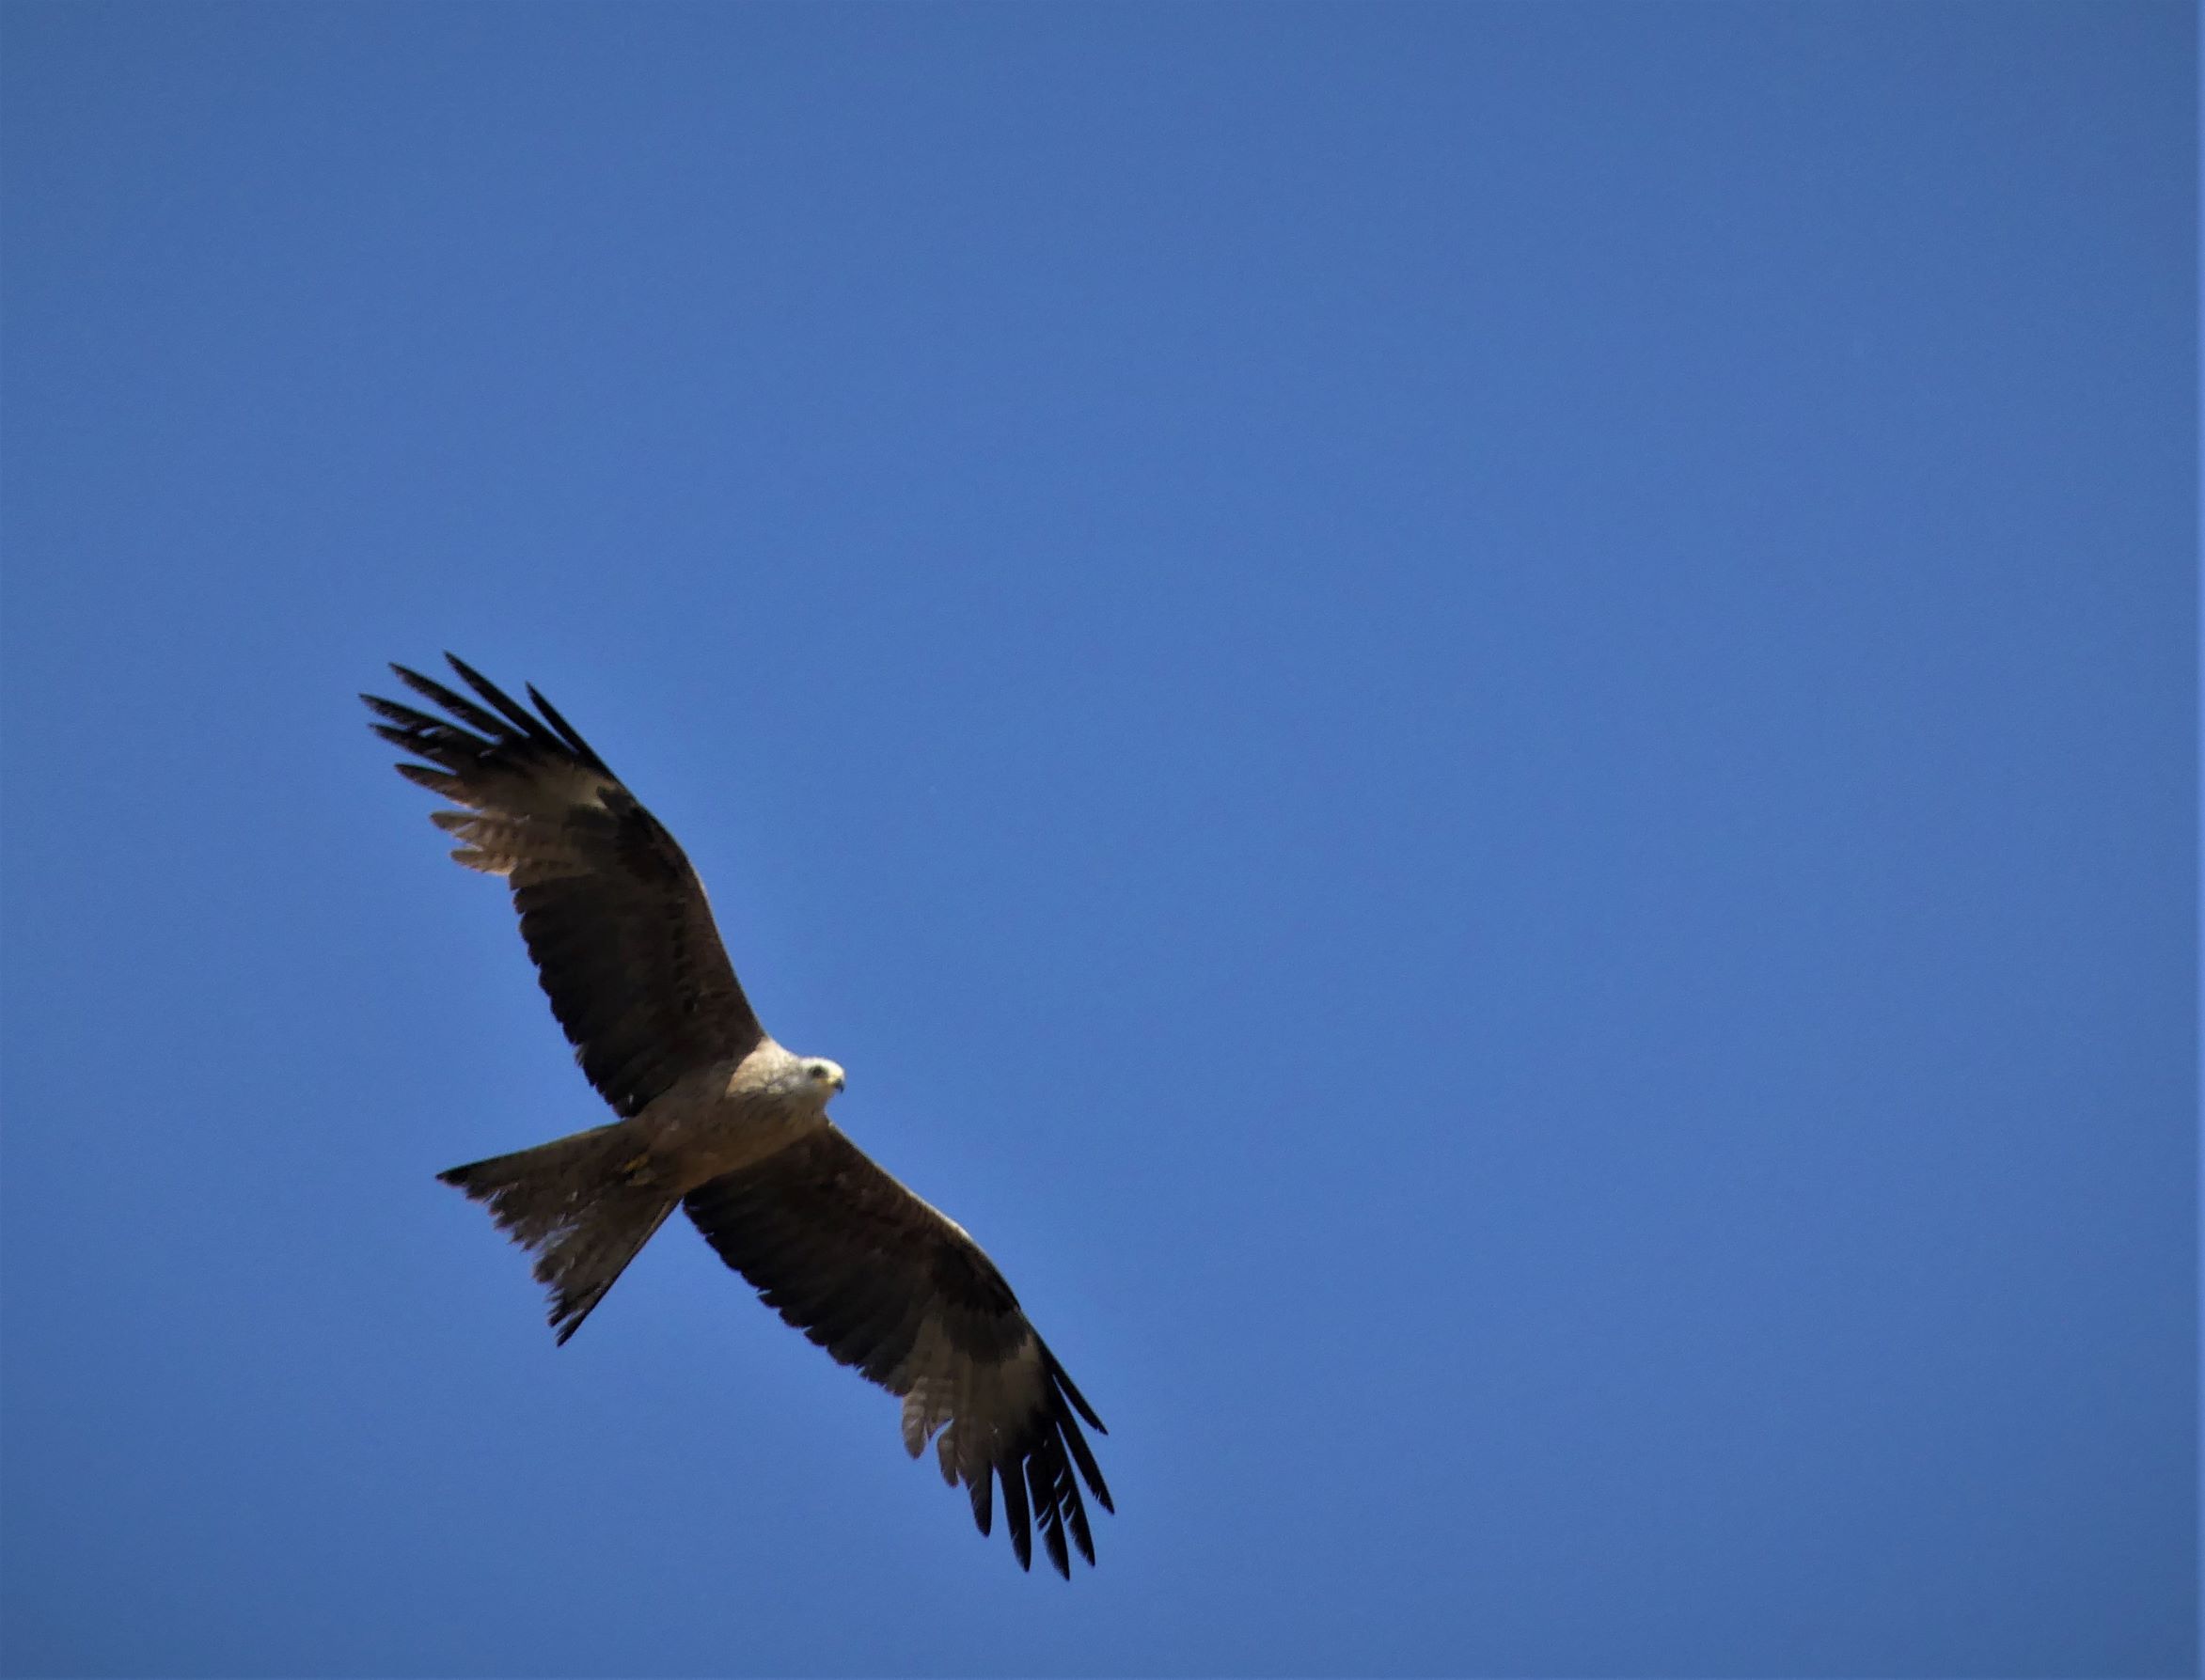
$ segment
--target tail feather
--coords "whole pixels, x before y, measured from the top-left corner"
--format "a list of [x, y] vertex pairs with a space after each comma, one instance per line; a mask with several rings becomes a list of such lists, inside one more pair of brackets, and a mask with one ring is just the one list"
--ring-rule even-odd
[[534, 1275], [551, 1293], [549, 1322], [563, 1345], [678, 1202], [654, 1170], [651, 1155], [624, 1126], [614, 1123], [535, 1148], [459, 1167], [438, 1176], [486, 1206], [496, 1224], [535, 1257]]

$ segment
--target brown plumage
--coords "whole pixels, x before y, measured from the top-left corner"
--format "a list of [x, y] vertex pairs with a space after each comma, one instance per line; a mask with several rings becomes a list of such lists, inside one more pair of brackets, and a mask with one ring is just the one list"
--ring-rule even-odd
[[722, 947], [701, 884], [676, 842], [561, 715], [530, 686], [531, 713], [455, 657], [446, 656], [474, 699], [402, 666], [398, 678], [448, 716], [367, 695], [378, 735], [425, 762], [401, 762], [400, 773], [452, 802], [432, 819], [458, 840], [458, 862], [507, 879], [542, 985], [590, 1081], [619, 1117], [612, 1124], [444, 1172], [533, 1257], [560, 1342], [572, 1335], [675, 1206], [791, 1326], [903, 1400], [903, 1440], [916, 1457], [932, 1438], [945, 1480], [967, 1486], [979, 1531], [988, 1534], [998, 1484], [1016, 1556], [1030, 1567], [1034, 1527], [1055, 1569], [1069, 1576], [1067, 1541], [1092, 1564], [1095, 1551], [1080, 1484], [1109, 1511], [1111, 1498], [1079, 1426], [1104, 1427], [1028, 1321], [1000, 1272], [966, 1233], [876, 1166], [827, 1118], [825, 1106], [844, 1081], [835, 1063], [787, 1052], [758, 1023]]

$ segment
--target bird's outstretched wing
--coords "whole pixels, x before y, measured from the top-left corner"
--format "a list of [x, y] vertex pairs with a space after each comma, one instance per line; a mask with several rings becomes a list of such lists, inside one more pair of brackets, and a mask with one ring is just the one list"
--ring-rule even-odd
[[701, 885], [677, 843], [533, 686], [526, 691], [541, 715], [533, 714], [456, 657], [446, 655], [453, 669], [483, 704], [404, 667], [392, 667], [399, 679], [454, 721], [373, 696], [361, 696], [380, 719], [374, 732], [428, 763], [401, 762], [398, 772], [464, 809], [433, 812], [433, 821], [462, 842], [452, 856], [471, 869], [507, 877], [539, 979], [588, 1078], [622, 1117], [632, 1116], [690, 1070], [746, 1055], [764, 1036], [717, 935]]
[[978, 1529], [992, 1531], [992, 1484], [999, 1481], [1013, 1546], [1022, 1568], [1031, 1565], [1032, 1527], [1038, 1522], [1048, 1558], [1060, 1574], [1069, 1576], [1066, 1537], [1090, 1564], [1095, 1554], [1077, 1471], [1106, 1512], [1114, 1507], [1079, 1422], [1105, 1428], [1030, 1324], [1001, 1275], [968, 1233], [893, 1179], [831, 1124], [756, 1164], [712, 1180], [685, 1197], [687, 1214], [723, 1259], [757, 1288], [764, 1301], [836, 1359], [903, 1398], [902, 1438], [913, 1457], [933, 1438], [944, 1480], [967, 1485]]

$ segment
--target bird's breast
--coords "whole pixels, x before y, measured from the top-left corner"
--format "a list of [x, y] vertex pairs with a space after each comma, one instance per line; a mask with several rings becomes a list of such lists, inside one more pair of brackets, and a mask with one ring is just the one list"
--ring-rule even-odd
[[821, 1110], [795, 1106], [771, 1094], [747, 1089], [722, 1066], [683, 1081], [657, 1097], [628, 1123], [640, 1135], [660, 1172], [683, 1194], [724, 1173], [755, 1164], [826, 1126], [827, 1119]]

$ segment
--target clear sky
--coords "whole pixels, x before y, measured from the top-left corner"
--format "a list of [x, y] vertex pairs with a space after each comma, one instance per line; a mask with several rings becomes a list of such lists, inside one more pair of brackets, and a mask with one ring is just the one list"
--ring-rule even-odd
[[[5, 984], [0, 1653], [12, 1674], [2177, 1674], [2197, 1662], [2195, 20], [2184, 5], [1859, 5], [1803, 6], [7, 6], [4, 74]], [[555, 1349], [524, 1262], [434, 1171], [597, 1122], [493, 885], [455, 868], [352, 697], [444, 649], [548, 693], [688, 846], [767, 1026], [851, 1070], [843, 1125], [987, 1245], [1110, 1428], [1097, 1570], [1031, 1578], [897, 1442], [894, 1405], [783, 1327], [685, 1226], [669, 1225], [571, 1345]]]

